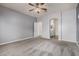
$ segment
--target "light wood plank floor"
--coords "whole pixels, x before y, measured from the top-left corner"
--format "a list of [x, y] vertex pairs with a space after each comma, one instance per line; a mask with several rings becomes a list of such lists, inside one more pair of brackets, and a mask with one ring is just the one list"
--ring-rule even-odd
[[49, 40], [42, 38], [33, 38], [31, 39], [26, 40], [15, 42], [16, 43], [11, 43], [3, 45], [0, 46], [0, 56], [75, 56], [79, 55], [79, 48], [75, 45], [77, 44], [66, 42], [62, 42], [55, 40], [51, 39]]

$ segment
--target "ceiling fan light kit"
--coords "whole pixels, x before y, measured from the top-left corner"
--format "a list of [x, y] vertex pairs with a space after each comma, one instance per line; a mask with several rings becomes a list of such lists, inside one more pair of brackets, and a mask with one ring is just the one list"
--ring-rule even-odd
[[43, 12], [47, 12], [47, 5], [44, 3], [29, 3], [27, 4], [31, 6], [35, 8], [29, 9], [30, 12], [37, 12], [35, 13], [39, 14]]

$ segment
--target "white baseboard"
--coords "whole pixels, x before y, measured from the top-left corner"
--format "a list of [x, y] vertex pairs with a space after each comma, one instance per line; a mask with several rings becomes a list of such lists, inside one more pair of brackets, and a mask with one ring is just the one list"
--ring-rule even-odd
[[25, 38], [12, 41], [3, 43], [0, 43], [0, 45], [2, 45], [10, 43], [16, 42], [28, 39], [33, 38], [35, 37], [27, 37], [29, 38]]
[[60, 41], [69, 42], [73, 43], [77, 43], [77, 41], [70, 41], [62, 39], [63, 40], [58, 40]]

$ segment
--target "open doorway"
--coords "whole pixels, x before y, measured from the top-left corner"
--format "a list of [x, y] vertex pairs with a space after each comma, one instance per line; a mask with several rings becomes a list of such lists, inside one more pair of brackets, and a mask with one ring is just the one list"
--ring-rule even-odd
[[50, 19], [49, 23], [50, 21], [49, 25], [50, 29], [49, 27], [50, 31], [50, 38], [53, 39], [57, 39], [58, 41], [58, 19], [57, 18], [54, 18]]

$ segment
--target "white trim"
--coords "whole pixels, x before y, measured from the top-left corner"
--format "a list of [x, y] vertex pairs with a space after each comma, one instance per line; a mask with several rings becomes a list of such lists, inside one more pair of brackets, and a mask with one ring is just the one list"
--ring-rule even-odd
[[79, 49], [79, 43], [77, 42], [76, 44]]
[[77, 43], [77, 41], [70, 41], [62, 39], [63, 40], [58, 40], [61, 41], [69, 42], [73, 43]]
[[27, 37], [29, 38], [25, 38], [12, 41], [3, 43], [0, 43], [0, 45], [2, 45], [10, 43], [16, 42], [28, 39], [33, 38], [35, 37]]

